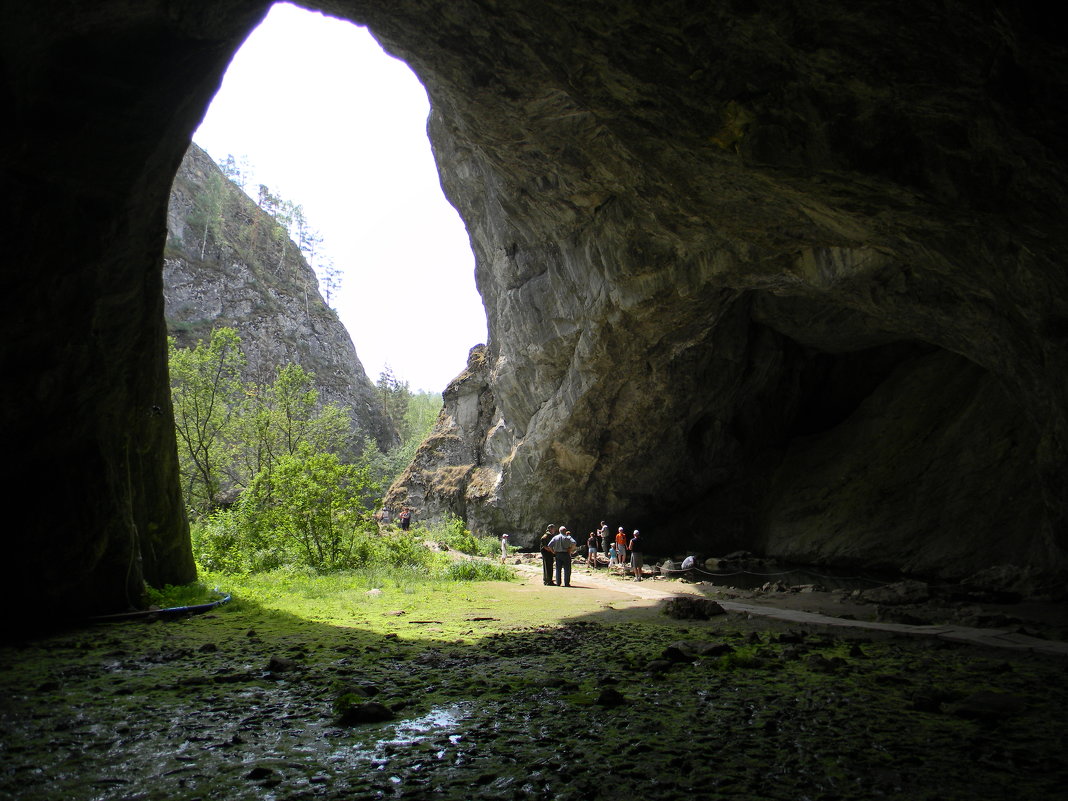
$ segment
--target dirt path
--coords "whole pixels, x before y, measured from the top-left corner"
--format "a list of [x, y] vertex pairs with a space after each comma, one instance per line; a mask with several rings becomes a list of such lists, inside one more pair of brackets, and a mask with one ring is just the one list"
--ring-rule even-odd
[[[771, 618], [791, 623], [862, 629], [922, 637], [929, 637], [990, 647], [1005, 648], [1064, 656], [1068, 656], [1068, 642], [1041, 639], [1015, 632], [1008, 628], [979, 628], [952, 624], [938, 625], [915, 625], [858, 619], [857, 611], [870, 612], [870, 607], [845, 603], [834, 593], [815, 592], [802, 594], [791, 593], [763, 602], [746, 602], [715, 598], [721, 606], [731, 612]], [[560, 588], [532, 582], [526, 585], [537, 593], [556, 600], [570, 591], [582, 590], [581, 601], [615, 605], [626, 604], [628, 599], [654, 605], [666, 599], [682, 594], [709, 596], [718, 593], [706, 590], [707, 586], [651, 579], [639, 582], [620, 576], [609, 575], [606, 570], [591, 572], [577, 564], [572, 574], [572, 588]], [[541, 565], [522, 563], [514, 566], [524, 573], [540, 579]], [[800, 607], [818, 608], [822, 611], [811, 611]]]

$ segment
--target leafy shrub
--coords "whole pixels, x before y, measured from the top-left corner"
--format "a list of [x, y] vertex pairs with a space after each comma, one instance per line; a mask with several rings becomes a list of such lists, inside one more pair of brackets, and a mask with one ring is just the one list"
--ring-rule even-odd
[[509, 581], [515, 578], [514, 571], [495, 562], [488, 562], [477, 560], [465, 560], [449, 563], [444, 572], [447, 579], [454, 581]]

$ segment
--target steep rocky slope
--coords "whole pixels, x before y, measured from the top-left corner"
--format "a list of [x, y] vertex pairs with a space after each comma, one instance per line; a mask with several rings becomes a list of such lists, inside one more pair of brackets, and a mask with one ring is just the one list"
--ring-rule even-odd
[[238, 331], [248, 362], [249, 378], [265, 384], [273, 380], [276, 366], [295, 362], [314, 374], [321, 401], [351, 408], [354, 429], [384, 449], [396, 444], [396, 434], [376, 400], [374, 388], [366, 375], [346, 329], [320, 295], [316, 277], [294, 242], [279, 234], [279, 226], [237, 186], [227, 180], [210, 156], [193, 143], [184, 157], [172, 187], [168, 212], [168, 234], [163, 273], [168, 330], [186, 348], [210, 337], [212, 329], [228, 325]]

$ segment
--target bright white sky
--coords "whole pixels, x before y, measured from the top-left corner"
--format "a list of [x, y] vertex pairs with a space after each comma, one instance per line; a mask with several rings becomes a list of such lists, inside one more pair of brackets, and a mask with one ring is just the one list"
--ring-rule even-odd
[[429, 105], [425, 90], [406, 64], [385, 54], [366, 29], [287, 4], [278, 4], [239, 50], [194, 140], [218, 162], [230, 154], [248, 159], [254, 173], [247, 187], [253, 195], [261, 182], [286, 199], [302, 205], [309, 224], [323, 234], [325, 251], [343, 273], [341, 290], [332, 301], [349, 333], [370, 380], [375, 381], [386, 364], [414, 390], [440, 391], [464, 369], [469, 348], [486, 340], [486, 315], [474, 284], [474, 260], [462, 221], [442, 193], [426, 133]]

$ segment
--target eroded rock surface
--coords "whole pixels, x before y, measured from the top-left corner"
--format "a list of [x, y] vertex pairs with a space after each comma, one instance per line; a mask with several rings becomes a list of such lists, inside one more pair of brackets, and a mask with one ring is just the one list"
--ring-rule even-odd
[[[478, 255], [478, 282], [490, 317], [480, 430], [461, 425], [437, 434], [461, 439], [407, 485], [445, 499], [477, 525], [517, 532], [530, 543], [547, 521], [617, 519], [644, 529], [655, 547], [753, 548], [790, 558], [961, 576], [994, 561], [1064, 565], [1065, 363], [1058, 321], [1064, 319], [1062, 136], [1050, 122], [1062, 113], [1063, 49], [1046, 38], [1039, 18], [956, 5], [919, 18], [887, 2], [860, 11], [842, 4], [655, 4], [545, 4], [522, 14], [511, 3], [479, 18], [444, 13], [434, 43], [466, 41], [474, 58], [428, 44], [413, 18], [367, 12], [374, 31], [421, 72], [435, 103], [431, 125], [445, 186], [465, 217]], [[453, 420], [471, 397], [453, 396]]]
[[333, 403], [349, 409], [354, 438], [370, 440], [383, 450], [397, 443], [397, 435], [383, 412], [346, 329], [320, 295], [316, 276], [292, 240], [274, 235], [276, 223], [234, 184], [227, 180], [210, 156], [193, 143], [187, 152], [172, 187], [168, 212], [168, 238], [163, 270], [168, 329], [182, 347], [191, 347], [201, 340], [207, 341], [215, 327], [230, 326], [238, 332], [248, 363], [248, 378], [267, 385], [274, 380], [278, 366], [295, 363], [314, 375], [320, 403]]

